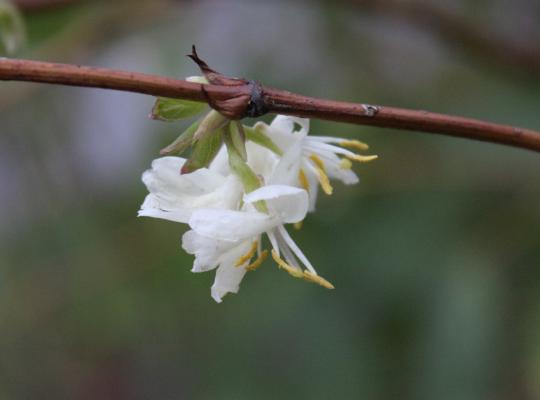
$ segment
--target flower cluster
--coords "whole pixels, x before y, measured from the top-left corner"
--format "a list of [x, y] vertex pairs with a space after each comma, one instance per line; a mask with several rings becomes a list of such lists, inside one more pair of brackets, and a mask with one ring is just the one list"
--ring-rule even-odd
[[[351, 160], [363, 162], [372, 160], [377, 156], [362, 156], [348, 149], [366, 150], [368, 146], [361, 142], [332, 137], [308, 136], [309, 120], [278, 115], [270, 125], [260, 122], [251, 127], [225, 119], [214, 111], [193, 125], [162, 153], [182, 152], [188, 143], [193, 146], [190, 159], [170, 155], [154, 160], [151, 169], [144, 172], [142, 179], [149, 192], [140, 209], [139, 216], [154, 217], [187, 224], [190, 229], [182, 236], [182, 246], [186, 252], [195, 256], [192, 272], [203, 272], [216, 269], [215, 280], [211, 289], [212, 298], [219, 303], [227, 293], [236, 293], [245, 274], [258, 268], [269, 254], [279, 267], [293, 276], [333, 290], [333, 285], [318, 274], [308, 259], [289, 235], [285, 225], [294, 224], [298, 228], [309, 212], [314, 212], [319, 186], [325, 194], [332, 194], [331, 180], [335, 179], [347, 184], [358, 183], [358, 178], [351, 168]], [[262, 243], [266, 235], [270, 251]]]

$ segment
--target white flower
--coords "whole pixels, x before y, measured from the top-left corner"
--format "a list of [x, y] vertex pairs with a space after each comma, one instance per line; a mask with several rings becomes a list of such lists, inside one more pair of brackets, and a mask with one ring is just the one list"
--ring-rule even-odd
[[[358, 183], [358, 177], [351, 169], [352, 164], [350, 160], [362, 162], [369, 162], [378, 156], [362, 156], [340, 146], [355, 148], [361, 150], [367, 150], [369, 146], [359, 141], [335, 137], [319, 136], [309, 136], [309, 119], [278, 115], [274, 119], [270, 125], [259, 122], [255, 125], [255, 129], [262, 129], [284, 152], [280, 162], [277, 166], [270, 183], [290, 184], [304, 188], [310, 193], [310, 204], [309, 211], [314, 211], [319, 183], [326, 194], [331, 194], [333, 190], [329, 179], [337, 179], [348, 185]], [[299, 130], [294, 129], [296, 125], [300, 126]]]
[[[312, 265], [289, 235], [283, 225], [287, 223], [295, 223], [304, 219], [308, 208], [308, 196], [305, 190], [289, 186], [272, 185], [263, 187], [243, 196], [244, 205], [241, 210], [201, 209], [193, 212], [188, 224], [192, 229], [184, 234], [182, 242], [185, 250], [196, 257], [192, 272], [202, 272], [217, 268], [215, 281], [211, 289], [212, 296], [217, 302], [221, 302], [224, 295], [230, 292], [237, 293], [241, 281], [247, 271], [257, 268], [267, 256], [267, 250], [261, 251], [261, 236], [266, 233], [272, 246], [272, 256], [279, 266], [295, 277], [314, 282], [328, 288], [334, 288], [330, 283], [318, 275]], [[258, 212], [254, 205], [263, 201], [269, 213]], [[251, 261], [257, 252], [257, 257], [253, 263]]]
[[340, 146], [365, 150], [368, 146], [358, 141], [332, 137], [308, 136], [309, 120], [278, 115], [270, 125], [258, 123], [250, 130], [245, 150], [223, 133], [225, 144], [207, 168], [201, 168], [186, 174], [179, 173], [186, 160], [179, 157], [164, 157], [153, 161], [152, 168], [144, 173], [142, 179], [149, 191], [138, 216], [149, 216], [188, 224], [191, 228], [182, 236], [182, 247], [195, 257], [192, 272], [202, 272], [217, 269], [210, 295], [219, 303], [227, 293], [236, 293], [246, 272], [256, 269], [270, 253], [263, 249], [262, 238], [267, 235], [274, 261], [291, 275], [333, 289], [332, 284], [318, 275], [309, 261], [287, 232], [285, 224], [300, 224], [308, 212], [314, 210], [319, 184], [325, 193], [332, 194], [330, 179], [337, 179], [346, 184], [358, 183], [358, 178], [351, 168], [350, 159], [363, 162], [372, 160], [377, 156], [362, 156]]
[[164, 219], [177, 222], [187, 223], [194, 210], [202, 208], [232, 209], [237, 207], [242, 195], [242, 187], [238, 179], [233, 175], [224, 176], [210, 169], [202, 168], [188, 174], [180, 174], [180, 170], [186, 160], [180, 157], [163, 157], [152, 161], [152, 168], [143, 173], [142, 180], [150, 192], [146, 197], [138, 213], [139, 216], [144, 216]]

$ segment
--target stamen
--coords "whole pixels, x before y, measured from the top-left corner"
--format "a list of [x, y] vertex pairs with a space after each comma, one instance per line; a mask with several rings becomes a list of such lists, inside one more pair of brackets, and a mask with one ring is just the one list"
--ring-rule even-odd
[[302, 228], [303, 224], [303, 220], [298, 222], [297, 222], [293, 224], [293, 225], [296, 230], [300, 230]]
[[342, 140], [339, 144], [344, 147], [353, 148], [360, 150], [368, 150], [369, 146], [365, 143], [357, 140]]
[[290, 236], [284, 226], [279, 226], [278, 230], [285, 245], [283, 248], [285, 257], [287, 258], [286, 251], [292, 251], [297, 258], [303, 263], [305, 267], [313, 273], [317, 274], [315, 270], [307, 258], [300, 249]]
[[317, 167], [324, 171], [325, 171], [325, 166], [323, 161], [322, 161], [320, 157], [315, 154], [311, 154], [310, 157], [311, 160], [315, 163]]
[[339, 167], [342, 169], [348, 170], [352, 168], [352, 163], [349, 159], [345, 158], [343, 158], [340, 160]]
[[362, 162], [369, 162], [374, 160], [378, 158], [378, 155], [364, 156], [356, 154], [347, 154], [346, 157], [355, 161]]
[[253, 271], [257, 269], [267, 257], [268, 255], [268, 251], [269, 250], [265, 249], [254, 262], [245, 267], [247, 271]]
[[251, 246], [251, 247], [247, 253], [243, 255], [236, 261], [235, 266], [235, 267], [239, 267], [244, 264], [251, 259], [257, 250], [257, 241], [254, 241]]
[[306, 270], [307, 271], [303, 271], [303, 279], [310, 282], [318, 284], [328, 289], [334, 289], [335, 287], [328, 281], [322, 277], [311, 272]]
[[299, 180], [301, 187], [307, 191], [309, 191], [309, 182], [306, 176], [305, 172], [303, 168], [300, 168], [298, 175]]
[[328, 177], [325, 170], [324, 162], [316, 155], [313, 153], [310, 157], [314, 164], [314, 168], [316, 169], [319, 182], [325, 194], [330, 195], [332, 194], [333, 190]]
[[274, 260], [278, 265], [278, 267], [283, 269], [287, 272], [292, 276], [296, 278], [303, 278], [305, 273], [301, 270], [293, 267], [288, 264], [282, 259], [279, 256], [275, 250], [272, 250], [271, 253], [272, 257]]

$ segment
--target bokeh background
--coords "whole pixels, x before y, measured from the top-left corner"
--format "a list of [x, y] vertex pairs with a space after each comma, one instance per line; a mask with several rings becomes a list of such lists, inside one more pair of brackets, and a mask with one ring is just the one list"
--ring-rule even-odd
[[[337, 286], [332, 292], [290, 278], [269, 261], [245, 279], [238, 295], [229, 295], [221, 305], [208, 296], [214, 273], [191, 274], [192, 259], [179, 248], [183, 225], [135, 217], [146, 191], [139, 177], [157, 155], [188, 123], [166, 123], [148, 120], [152, 97], [100, 90], [2, 82], [0, 88], [0, 399], [352, 399], [540, 399], [540, 156], [531, 152], [455, 138], [315, 121], [311, 132], [367, 140], [380, 160], [357, 168], [362, 180], [355, 188], [337, 185], [334, 196], [319, 200], [318, 209], [293, 236], [320, 272]], [[199, 73], [186, 56], [193, 42], [212, 67], [229, 74], [261, 80], [266, 84], [314, 96], [430, 110], [540, 129], [540, 4], [539, 0], [447, 1], [410, 0], [258, 1], [244, 0], [184, 1], [148, 0], [114, 1], [18, 0], [26, 26], [26, 42], [13, 57], [77, 63], [181, 77]]]

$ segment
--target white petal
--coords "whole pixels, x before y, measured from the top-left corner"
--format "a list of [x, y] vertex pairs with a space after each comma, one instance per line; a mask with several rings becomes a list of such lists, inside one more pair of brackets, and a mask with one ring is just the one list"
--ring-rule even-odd
[[302, 157], [302, 139], [292, 140], [285, 152], [277, 164], [271, 176], [268, 180], [268, 184], [295, 185], [298, 181], [298, 177], [300, 165]]
[[203, 168], [188, 174], [181, 175], [180, 170], [186, 160], [179, 157], [163, 157], [157, 159], [152, 162], [152, 168], [144, 172], [142, 178], [143, 181], [151, 193], [157, 193], [165, 196], [168, 195], [180, 196], [185, 195], [198, 195], [209, 192], [214, 188], [222, 184], [225, 178], [221, 175]]
[[164, 157], [153, 161], [152, 169], [145, 172], [142, 179], [150, 192], [143, 203], [139, 212], [139, 216], [146, 216], [165, 219], [173, 221], [186, 223], [194, 210], [198, 208], [232, 208], [237, 206], [241, 195], [241, 184], [235, 176], [231, 175], [226, 177], [209, 169], [203, 168], [188, 174], [180, 175], [180, 169], [185, 160], [178, 157]]
[[251, 244], [248, 240], [235, 247], [234, 251], [230, 251], [225, 258], [221, 262], [216, 272], [215, 280], [211, 288], [211, 295], [214, 300], [219, 303], [221, 302], [223, 297], [228, 293], [238, 293], [240, 283], [246, 273], [246, 269], [243, 267], [235, 267], [236, 260], [248, 251]]
[[243, 240], [257, 236], [280, 223], [279, 219], [256, 211], [241, 211], [210, 209], [199, 209], [194, 212], [189, 220], [189, 226], [199, 234], [211, 238], [233, 242]]
[[182, 248], [189, 254], [195, 255], [195, 260], [193, 265], [192, 272], [204, 272], [215, 268], [227, 253], [233, 248], [239, 244], [235, 242], [227, 242], [209, 238], [199, 235], [194, 230], [189, 230], [182, 236]]
[[307, 135], [309, 131], [309, 119], [295, 117], [282, 115], [277, 115], [271, 123], [270, 128], [284, 132], [291, 133], [295, 132], [295, 123], [299, 125], [300, 129], [298, 132], [302, 137]]
[[[165, 211], [158, 208], [150, 207], [143, 207], [147, 203], [146, 199], [145, 202], [139, 211], [138, 214], [139, 217], [149, 217], [163, 219], [175, 222], [187, 223], [192, 213], [192, 209], [179, 209], [172, 211]], [[148, 195], [147, 200], [150, 196], [154, 195]]]
[[298, 222], [304, 219], [308, 209], [308, 195], [306, 191], [297, 187], [281, 185], [267, 185], [248, 194], [244, 195], [244, 202], [251, 203], [261, 200], [265, 200], [270, 210], [272, 215], [276, 214], [283, 223], [293, 223]]
[[278, 163], [279, 159], [275, 154], [266, 148], [255, 143], [248, 141], [246, 143], [246, 147], [248, 159], [248, 164], [256, 175], [263, 177], [264, 181], [268, 181], [270, 178], [275, 168]]
[[228, 160], [228, 154], [226, 148], [226, 146], [222, 146], [218, 153], [210, 165], [208, 169], [216, 173], [226, 176], [230, 174], [230, 170]]

